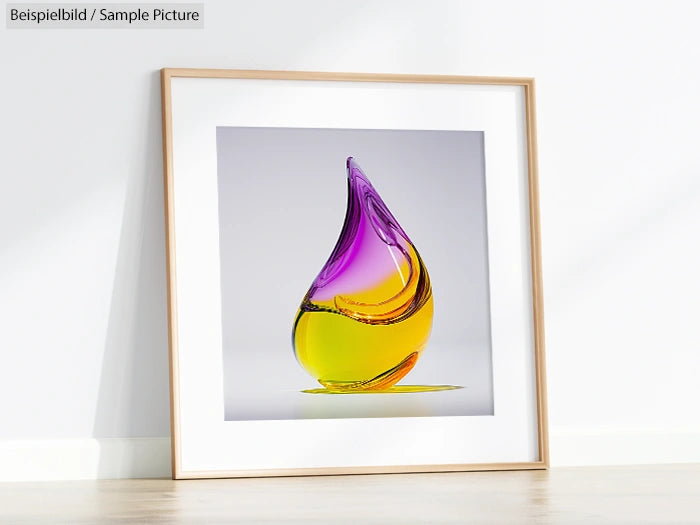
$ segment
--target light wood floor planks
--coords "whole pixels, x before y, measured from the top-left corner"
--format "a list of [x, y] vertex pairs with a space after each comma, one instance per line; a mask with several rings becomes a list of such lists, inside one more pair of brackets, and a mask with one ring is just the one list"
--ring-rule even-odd
[[700, 524], [700, 465], [561, 468], [544, 471], [340, 476], [330, 477], [174, 481], [168, 480], [119, 480], [0, 484], [0, 523], [16, 524], [59, 523], [82, 524], [151, 523], [201, 524], [236, 523], [259, 524], [403, 524], [415, 523], [438, 524], [635, 524]]

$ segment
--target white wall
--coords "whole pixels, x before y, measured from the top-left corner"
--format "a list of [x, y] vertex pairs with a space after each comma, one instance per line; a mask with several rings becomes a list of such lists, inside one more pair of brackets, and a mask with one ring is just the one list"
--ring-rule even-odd
[[163, 208], [161, 168], [159, 69], [164, 66], [521, 76], [537, 77], [541, 204], [552, 459], [553, 465], [700, 460], [700, 321], [700, 97], [699, 2], [579, 2], [367, 1], [207, 1], [205, 30], [10, 30], [0, 29], [0, 401], [0, 470], [4, 479], [168, 474], [167, 438], [169, 434]]

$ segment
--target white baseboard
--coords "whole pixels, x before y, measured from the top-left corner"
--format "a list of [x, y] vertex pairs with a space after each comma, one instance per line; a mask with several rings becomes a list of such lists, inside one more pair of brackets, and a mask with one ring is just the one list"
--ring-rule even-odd
[[550, 431], [550, 462], [553, 467], [567, 466], [620, 465], [647, 464], [700, 463], [700, 428], [670, 429], [648, 429], [610, 428], [594, 429], [559, 427], [552, 427]]
[[110, 438], [108, 439], [67, 439], [43, 440], [0, 441], [0, 481], [35, 481], [132, 478], [171, 478], [170, 438]]
[[[171, 478], [170, 438], [111, 438], [107, 439], [79, 439], [0, 441], [0, 481], [35, 481], [134, 478]], [[657, 430], [603, 429], [593, 430], [584, 428], [554, 427], [550, 430], [550, 454], [552, 466], [577, 466], [643, 464], [684, 463], [700, 462], [700, 429]]]

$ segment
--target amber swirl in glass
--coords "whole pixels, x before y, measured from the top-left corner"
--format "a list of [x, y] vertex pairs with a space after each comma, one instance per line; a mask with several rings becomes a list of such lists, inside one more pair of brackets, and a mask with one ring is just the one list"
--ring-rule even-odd
[[433, 315], [433, 300], [429, 275], [417, 250], [355, 160], [351, 156], [347, 161], [348, 192], [347, 211], [341, 234], [331, 255], [302, 301], [293, 326], [292, 341], [295, 354], [301, 366], [329, 391], [346, 392], [386, 391], [409, 373], [416, 363], [427, 343], [431, 331]]

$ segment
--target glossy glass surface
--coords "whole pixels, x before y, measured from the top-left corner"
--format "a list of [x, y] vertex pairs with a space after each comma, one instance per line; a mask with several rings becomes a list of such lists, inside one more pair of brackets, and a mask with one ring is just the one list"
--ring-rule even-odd
[[300, 364], [329, 391], [383, 391], [393, 386], [413, 368], [426, 345], [431, 331], [433, 315], [433, 300], [430, 279], [419, 253], [354, 159], [350, 156], [347, 160], [348, 202], [344, 225], [334, 250], [302, 301], [294, 323], [292, 338], [295, 354]]

